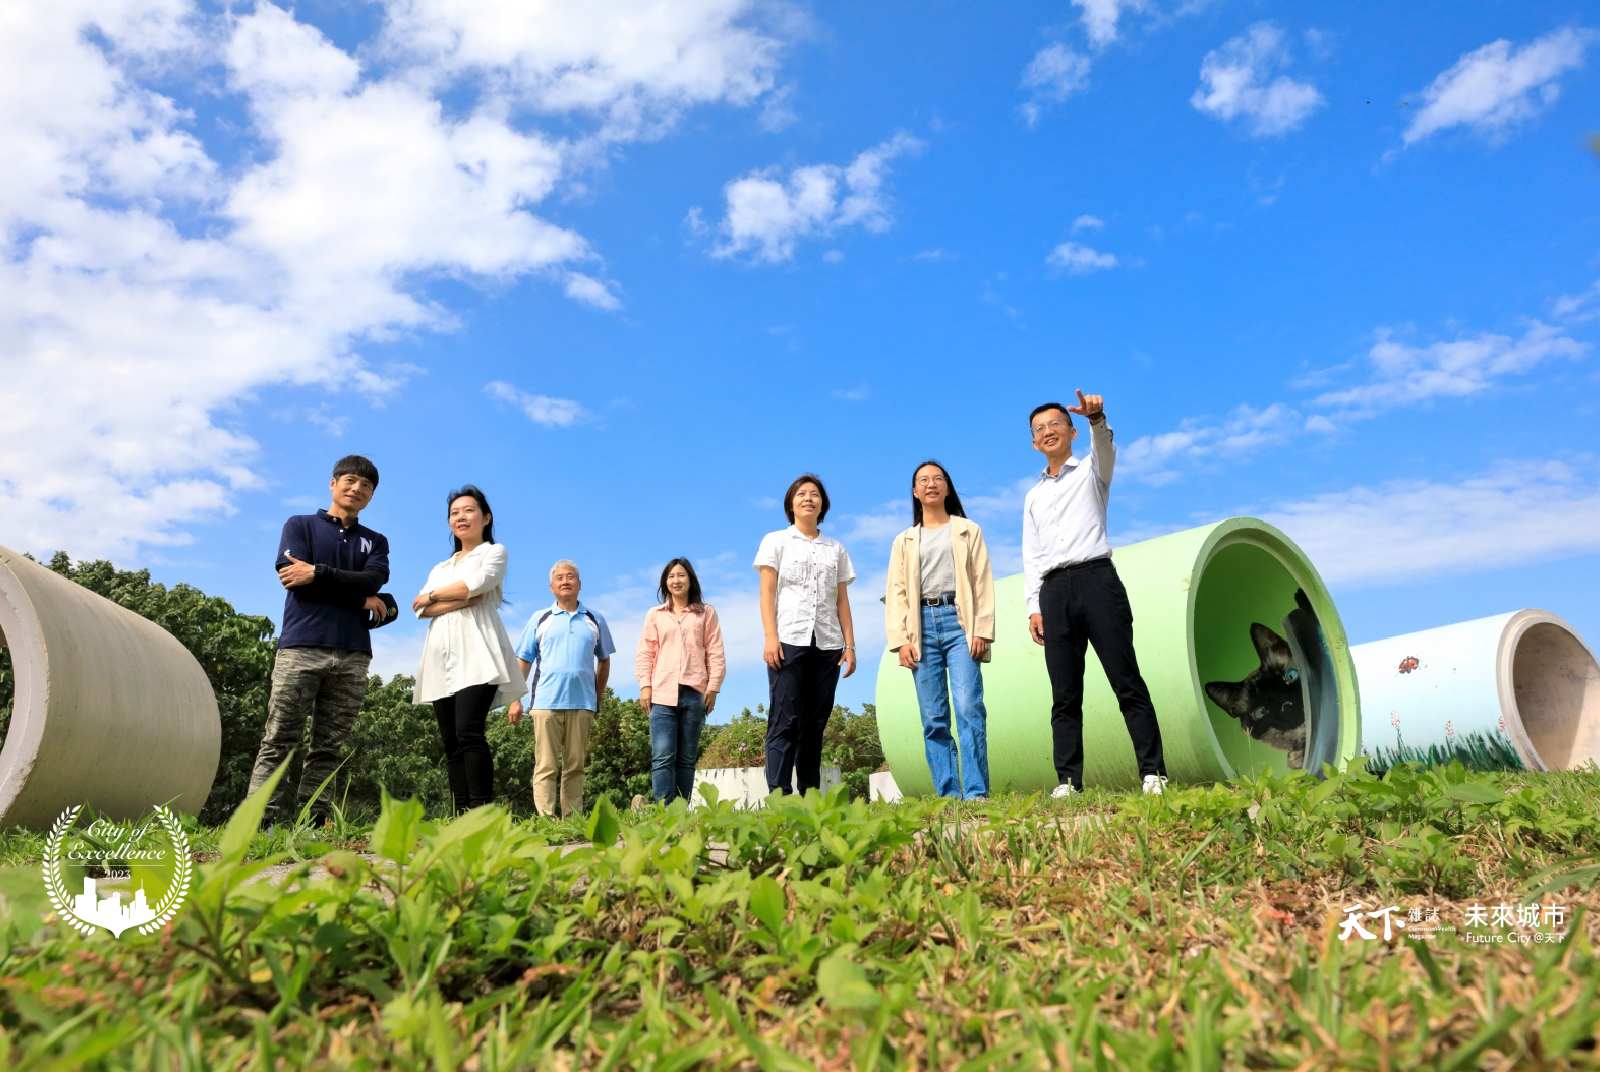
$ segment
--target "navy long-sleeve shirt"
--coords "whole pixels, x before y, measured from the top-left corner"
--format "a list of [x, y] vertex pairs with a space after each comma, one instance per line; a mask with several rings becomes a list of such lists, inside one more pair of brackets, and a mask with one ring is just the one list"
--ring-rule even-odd
[[291, 516], [284, 524], [274, 569], [290, 564], [289, 553], [300, 562], [312, 564], [316, 572], [313, 582], [287, 590], [279, 648], [322, 647], [371, 653], [369, 629], [374, 628], [363, 605], [368, 597], [380, 595], [389, 610], [379, 627], [398, 616], [393, 598], [380, 592], [389, 579], [388, 542], [383, 535], [356, 522], [346, 527], [324, 509], [315, 514]]

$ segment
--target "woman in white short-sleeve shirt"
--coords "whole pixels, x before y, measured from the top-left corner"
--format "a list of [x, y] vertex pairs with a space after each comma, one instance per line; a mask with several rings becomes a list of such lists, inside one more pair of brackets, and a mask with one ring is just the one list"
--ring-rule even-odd
[[831, 503], [820, 478], [808, 472], [793, 481], [783, 503], [790, 527], [763, 536], [754, 564], [761, 576], [761, 607], [770, 690], [766, 747], [766, 774], [769, 791], [790, 792], [792, 778], [800, 791], [819, 789], [823, 732], [833, 707], [838, 678], [854, 673], [856, 662], [853, 625], [846, 587], [856, 578], [850, 558], [843, 545], [819, 531]]
[[414, 688], [413, 702], [433, 704], [442, 740], [450, 789], [457, 812], [491, 802], [494, 795], [493, 762], [484, 731], [489, 710], [517, 699], [524, 689], [517, 658], [499, 614], [507, 560], [505, 548], [493, 541], [493, 516], [483, 491], [469, 484], [447, 496], [447, 519], [456, 553], [434, 566], [412, 606], [418, 617], [430, 620]]

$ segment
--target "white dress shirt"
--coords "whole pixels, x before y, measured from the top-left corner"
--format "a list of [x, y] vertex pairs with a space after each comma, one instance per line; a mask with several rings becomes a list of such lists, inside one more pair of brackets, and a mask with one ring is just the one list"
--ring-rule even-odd
[[808, 538], [792, 525], [785, 529], [769, 533], [763, 537], [754, 562], [755, 567], [772, 567], [777, 573], [777, 613], [778, 635], [782, 643], [803, 647], [811, 644], [814, 636], [817, 648], [828, 650], [842, 649], [845, 644], [837, 607], [838, 585], [851, 583], [856, 577], [848, 552], [838, 541], [819, 533], [815, 539]]
[[1111, 429], [1106, 421], [1090, 422], [1090, 452], [1086, 459], [1067, 458], [1058, 474], [1051, 476], [1047, 467], [1025, 497], [1023, 515], [1023, 559], [1027, 610], [1030, 615], [1039, 612], [1039, 594], [1044, 574], [1053, 569], [1111, 555], [1106, 528], [1107, 501], [1115, 456]]
[[507, 704], [520, 697], [525, 689], [517, 658], [499, 613], [508, 554], [502, 544], [482, 543], [467, 553], [444, 560], [432, 568], [423, 589], [428, 592], [460, 580], [466, 584], [469, 597], [483, 595], [480, 603], [430, 619], [413, 693], [414, 703], [427, 703], [450, 696], [469, 686], [491, 683], [499, 684], [492, 706]]

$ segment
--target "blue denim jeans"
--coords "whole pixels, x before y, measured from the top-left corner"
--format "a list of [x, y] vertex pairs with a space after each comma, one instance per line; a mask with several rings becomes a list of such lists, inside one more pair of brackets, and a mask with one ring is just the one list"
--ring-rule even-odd
[[703, 695], [692, 689], [680, 687], [678, 691], [678, 705], [671, 707], [652, 703], [650, 710], [651, 769], [652, 795], [656, 801], [665, 803], [677, 798], [689, 800], [692, 794], [701, 733], [706, 716]]
[[[921, 608], [922, 641], [914, 678], [924, 730], [925, 752], [935, 790], [941, 797], [987, 797], [989, 788], [986, 735], [986, 714], [980, 665], [973, 658], [953, 604]], [[951, 737], [951, 696], [953, 694], [960, 753]]]

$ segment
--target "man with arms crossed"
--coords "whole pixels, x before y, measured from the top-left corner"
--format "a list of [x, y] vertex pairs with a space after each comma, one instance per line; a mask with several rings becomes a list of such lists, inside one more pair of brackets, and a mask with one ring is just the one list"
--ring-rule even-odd
[[[381, 590], [389, 578], [388, 543], [383, 535], [360, 524], [357, 517], [374, 496], [379, 474], [371, 461], [356, 454], [338, 460], [330, 482], [331, 506], [314, 514], [291, 516], [283, 527], [275, 566], [286, 595], [281, 634], [273, 668], [268, 716], [248, 789], [253, 794], [300, 744], [305, 721], [311, 719], [311, 747], [304, 760], [298, 787], [286, 778], [277, 785], [267, 810], [267, 823], [285, 821], [291, 805], [304, 806], [342, 762], [344, 749], [366, 693], [371, 650], [368, 632], [398, 617], [396, 601]], [[323, 823], [330, 813], [331, 784], [312, 804], [312, 821]]]
[[[1131, 607], [1112, 560], [1106, 529], [1107, 502], [1115, 455], [1112, 432], [1105, 420], [1102, 396], [1078, 392], [1078, 405], [1069, 408], [1053, 401], [1039, 406], [1030, 414], [1033, 447], [1046, 457], [1047, 465], [1024, 501], [1023, 558], [1030, 633], [1035, 643], [1043, 645], [1052, 693], [1053, 757], [1059, 783], [1051, 796], [1060, 799], [1083, 789], [1082, 707], [1086, 644], [1092, 644], [1119, 703], [1131, 737], [1145, 793], [1161, 794], [1166, 778], [1160, 733], [1149, 692], [1139, 671], [1134, 650]], [[1090, 424], [1091, 446], [1087, 459], [1073, 459], [1071, 449], [1076, 432], [1071, 413], [1083, 415]]]
[[[605, 618], [579, 601], [581, 582], [576, 564], [564, 558], [550, 568], [550, 587], [556, 601], [548, 609], [536, 613], [526, 626], [515, 648], [524, 678], [532, 671], [531, 711], [533, 718], [535, 761], [532, 781], [535, 807], [539, 815], [568, 817], [581, 813], [585, 770], [593, 719], [606, 690], [614, 644]], [[506, 709], [509, 722], [518, 723], [525, 708], [520, 698]]]

